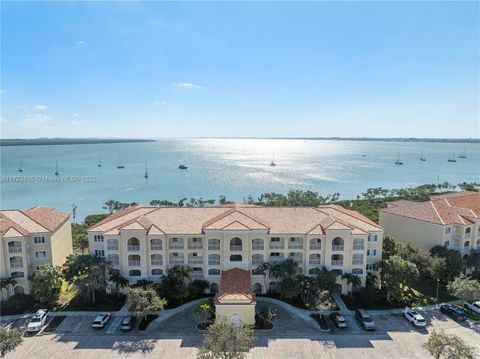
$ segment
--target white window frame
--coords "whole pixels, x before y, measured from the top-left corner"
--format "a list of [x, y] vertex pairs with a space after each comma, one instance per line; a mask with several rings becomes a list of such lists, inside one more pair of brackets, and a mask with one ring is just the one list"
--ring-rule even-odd
[[[46, 259], [47, 257], [47, 251], [43, 250], [39, 251], [35, 251], [35, 259]], [[39, 255], [40, 253], [44, 253], [44, 256], [40, 257]]]
[[104, 241], [104, 239], [103, 235], [99, 234], [95, 234], [94, 237], [94, 242], [101, 243], [105, 242]]
[[377, 255], [377, 249], [368, 249], [367, 252], [367, 256], [370, 257], [376, 257]]
[[34, 236], [34, 244], [45, 244], [46, 242], [45, 236]]
[[105, 257], [105, 251], [102, 249], [95, 249], [95, 256], [98, 257]]

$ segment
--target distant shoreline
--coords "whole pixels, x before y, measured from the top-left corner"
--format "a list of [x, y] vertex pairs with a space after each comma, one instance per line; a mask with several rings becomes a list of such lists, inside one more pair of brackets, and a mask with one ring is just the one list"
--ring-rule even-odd
[[289, 140], [323, 140], [346, 141], [373, 141], [396, 142], [428, 142], [451, 143], [480, 143], [480, 139], [470, 138], [380, 138], [358, 137], [194, 137], [201, 139], [256, 139]]
[[101, 144], [122, 143], [145, 142], [156, 142], [156, 140], [146, 139], [106, 139], [84, 138], [80, 138], [76, 139], [72, 138], [39, 138], [35, 139], [0, 139], [0, 146], [16, 146], [39, 145], [65, 145], [88, 144]]

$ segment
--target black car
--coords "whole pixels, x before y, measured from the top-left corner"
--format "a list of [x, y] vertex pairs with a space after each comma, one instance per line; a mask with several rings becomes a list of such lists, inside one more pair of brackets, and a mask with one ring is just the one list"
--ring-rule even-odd
[[121, 326], [121, 330], [123, 331], [127, 331], [131, 330], [134, 326], [136, 321], [136, 317], [134, 316], [126, 316], [122, 321]]
[[441, 312], [446, 314], [450, 316], [454, 319], [460, 321], [462, 321], [466, 320], [466, 313], [463, 309], [447, 304], [442, 304], [440, 308]]

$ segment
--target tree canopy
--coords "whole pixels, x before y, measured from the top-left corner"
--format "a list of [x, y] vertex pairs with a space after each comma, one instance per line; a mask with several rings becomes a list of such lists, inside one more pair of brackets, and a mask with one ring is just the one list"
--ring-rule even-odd
[[474, 348], [468, 345], [459, 337], [455, 335], [448, 335], [442, 330], [438, 331], [433, 331], [430, 335], [427, 341], [423, 344], [423, 348], [429, 352], [435, 359], [473, 359], [476, 357]]
[[137, 288], [130, 288], [128, 292], [127, 299], [127, 303], [129, 307], [129, 311], [137, 315], [145, 318], [156, 311], [163, 310], [167, 303], [165, 299], [159, 297], [156, 291], [152, 288], [144, 289], [139, 287]]
[[40, 303], [49, 306], [54, 306], [57, 302], [60, 296], [62, 284], [61, 272], [59, 268], [50, 264], [45, 264], [35, 271], [32, 278], [32, 294], [35, 299]]

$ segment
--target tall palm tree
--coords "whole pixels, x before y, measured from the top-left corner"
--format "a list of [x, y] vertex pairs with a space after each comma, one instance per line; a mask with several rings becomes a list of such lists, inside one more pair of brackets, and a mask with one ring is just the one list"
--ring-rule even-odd
[[8, 290], [10, 286], [14, 287], [17, 283], [17, 281], [12, 277], [8, 277], [6, 278], [0, 278], [0, 291], [3, 291], [3, 289]]
[[279, 277], [283, 279], [286, 278], [291, 278], [295, 277], [298, 273], [298, 262], [297, 262], [290, 258], [274, 264], [274, 275], [275, 277]]
[[268, 262], [264, 262], [257, 267], [257, 271], [261, 272], [262, 275], [264, 279], [264, 283], [266, 292], [268, 291], [269, 287], [269, 283], [267, 283], [267, 277], [269, 277], [269, 278], [274, 275], [273, 274], [274, 266]]
[[361, 280], [359, 276], [350, 273], [346, 273], [342, 275], [342, 280], [346, 280], [347, 281], [347, 285], [348, 287], [351, 283], [352, 285], [352, 290], [349, 291], [350, 296], [351, 295], [353, 291], [353, 289], [361, 286]]
[[183, 265], [176, 265], [169, 269], [168, 274], [174, 276], [184, 284], [190, 280], [193, 270], [191, 267]]

